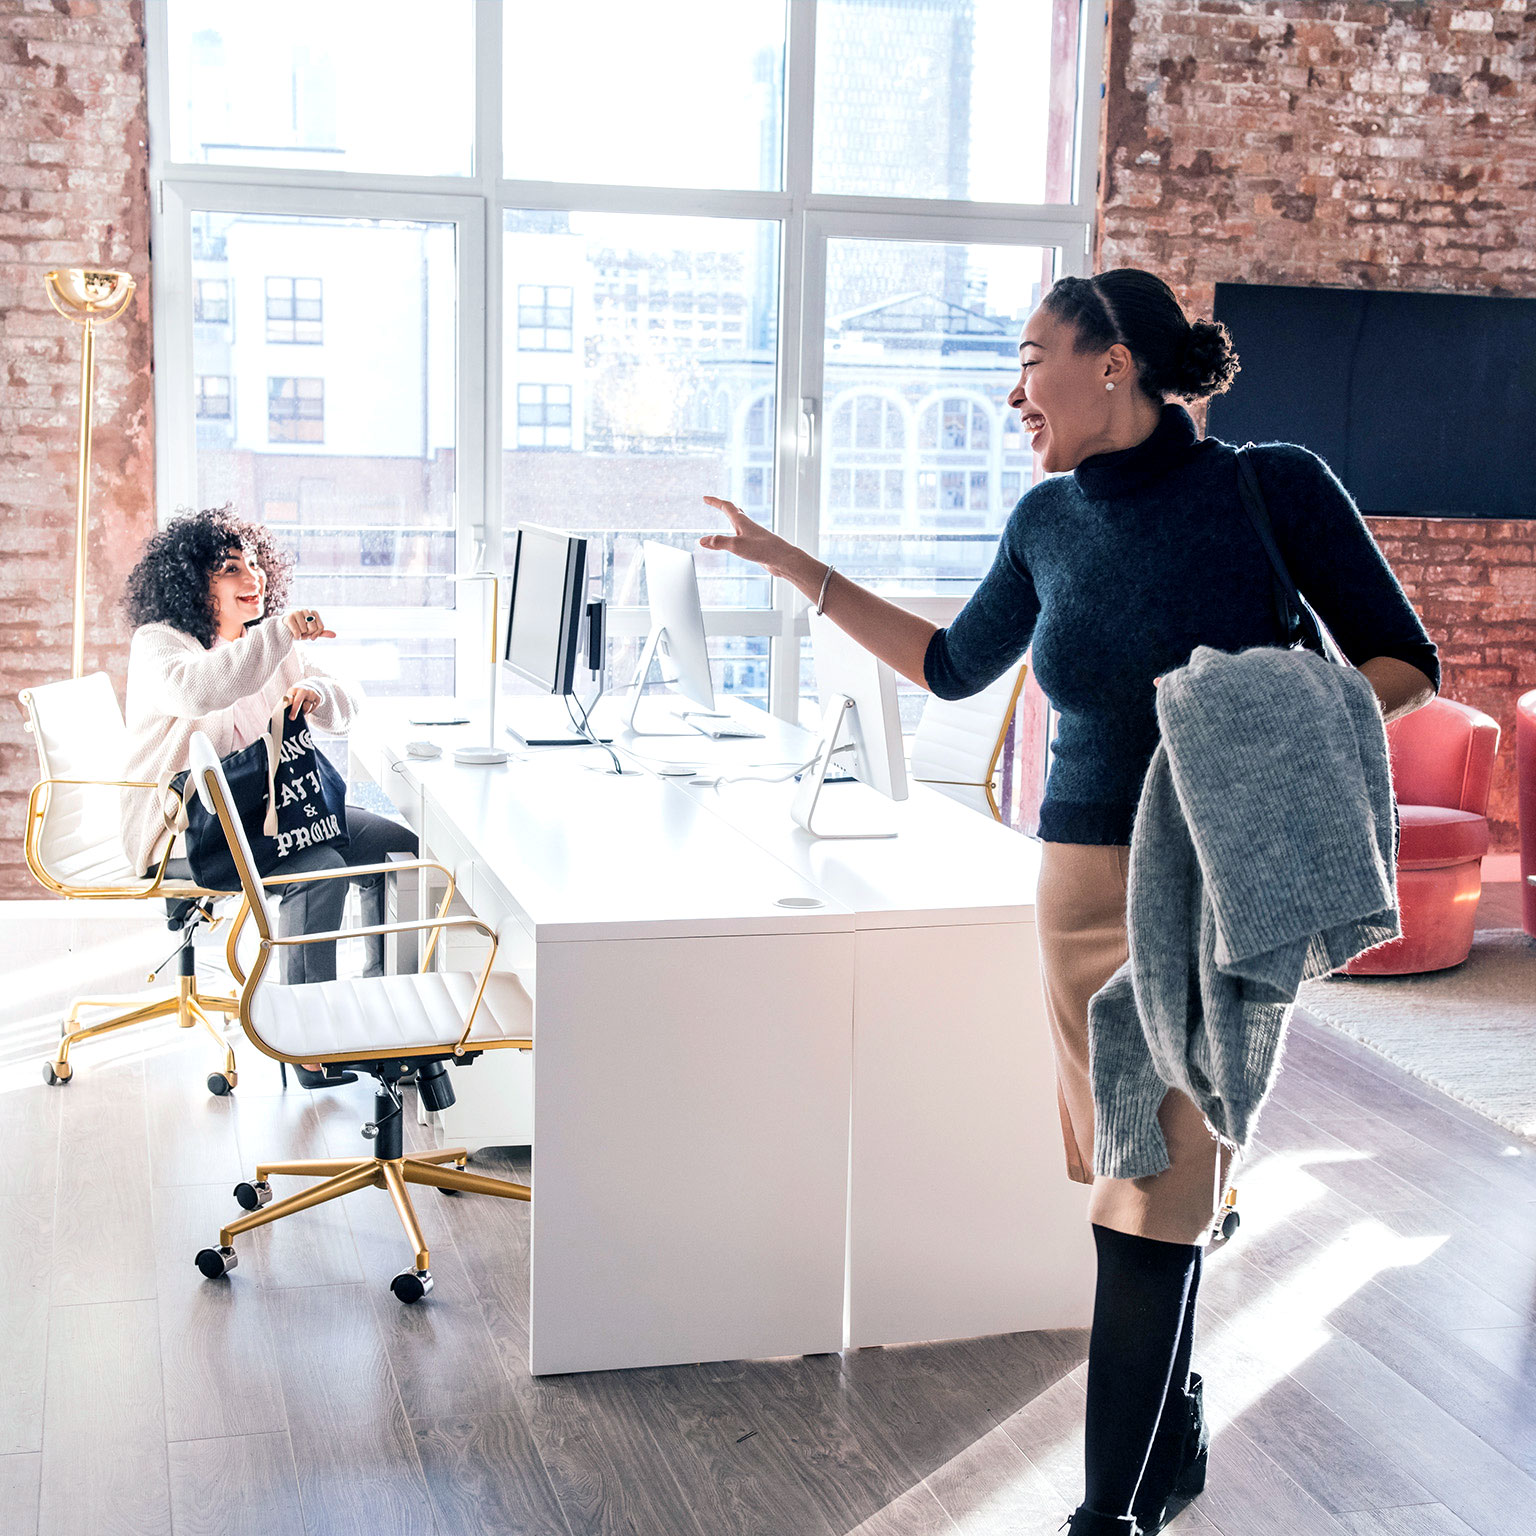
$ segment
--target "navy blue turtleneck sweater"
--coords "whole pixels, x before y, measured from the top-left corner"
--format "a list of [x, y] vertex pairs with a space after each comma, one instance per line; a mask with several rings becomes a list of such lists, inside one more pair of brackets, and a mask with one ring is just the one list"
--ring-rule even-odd
[[[1061, 716], [1038, 832], [1044, 841], [1126, 845], [1144, 777], [1158, 740], [1153, 679], [1184, 664], [1198, 644], [1230, 652], [1281, 642], [1268, 560], [1241, 505], [1233, 447], [1216, 439], [1199, 440], [1188, 412], [1169, 403], [1151, 437], [1128, 450], [1086, 458], [1073, 473], [1039, 482], [1020, 500], [1004, 529], [993, 566], [954, 621], [933, 636], [925, 657], [925, 681], [939, 698], [966, 698], [999, 676], [1029, 648], [1036, 679]], [[1439, 689], [1438, 654], [1345, 488], [1317, 456], [1298, 445], [1258, 445], [1251, 455], [1290, 575], [1353, 663], [1391, 655], [1416, 666]]]

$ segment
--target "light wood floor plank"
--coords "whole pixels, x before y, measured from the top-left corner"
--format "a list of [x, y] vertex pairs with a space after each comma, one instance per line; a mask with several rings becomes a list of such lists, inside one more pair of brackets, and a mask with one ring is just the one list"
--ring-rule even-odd
[[0, 1536], [35, 1536], [38, 1529], [38, 1512], [42, 1458], [40, 1453], [0, 1455]]
[[305, 1529], [292, 1450], [286, 1431], [228, 1438], [179, 1441], [169, 1447], [169, 1469], [176, 1536], [296, 1536]]
[[46, 1375], [55, 1201], [53, 1188], [45, 1185], [0, 1196], [0, 1232], [5, 1234], [8, 1282], [0, 1292], [0, 1456], [42, 1450], [44, 1384]]
[[249, 1281], [243, 1262], [229, 1279], [205, 1280], [192, 1262], [199, 1249], [216, 1243], [219, 1224], [237, 1210], [226, 1185], [163, 1185], [153, 1192], [157, 1269], [157, 1301], [168, 1440], [208, 1441], [286, 1431], [287, 1423], [275, 1350], [258, 1288]]
[[262, 1292], [277, 1356], [306, 1525], [311, 1536], [433, 1536], [434, 1526], [425, 1480], [385, 1346], [364, 1288], [355, 1285], [273, 1289]]
[[515, 1407], [474, 1419], [451, 1417], [416, 1425], [416, 1444], [423, 1466], [441, 1536], [572, 1536], [520, 1409]]
[[41, 1536], [171, 1536], [171, 1520], [156, 1313], [153, 1300], [56, 1306], [50, 1324], [39, 1525]]
[[1536, 1482], [1449, 1413], [1350, 1338], [1337, 1338], [1299, 1363], [1291, 1374], [1379, 1451], [1412, 1467], [1414, 1477], [1442, 1504], [1481, 1536], [1528, 1536], [1536, 1527]]
[[51, 1300], [55, 1307], [85, 1303], [152, 1299], [155, 1294], [155, 1268], [151, 1224], [149, 1165], [141, 1066], [132, 1059], [113, 1062], [95, 1061], [79, 1069], [63, 1093]]

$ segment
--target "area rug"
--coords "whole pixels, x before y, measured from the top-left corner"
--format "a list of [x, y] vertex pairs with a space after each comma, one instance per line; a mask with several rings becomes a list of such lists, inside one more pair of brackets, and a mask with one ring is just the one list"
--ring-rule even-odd
[[1309, 1014], [1366, 1045], [1399, 1066], [1523, 1138], [1536, 1142], [1536, 941], [1517, 928], [1478, 930], [1470, 958], [1458, 967], [1415, 977], [1327, 977], [1303, 984], [1297, 999]]

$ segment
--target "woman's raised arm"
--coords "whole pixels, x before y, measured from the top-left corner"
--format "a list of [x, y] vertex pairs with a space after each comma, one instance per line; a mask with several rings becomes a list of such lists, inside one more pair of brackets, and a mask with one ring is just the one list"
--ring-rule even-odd
[[824, 614], [856, 641], [911, 682], [925, 688], [924, 660], [936, 626], [835, 572], [827, 582], [828, 565], [772, 532], [733, 504], [721, 498], [706, 496], [703, 500], [723, 513], [731, 524], [732, 533], [704, 535], [699, 542], [704, 548], [726, 552], [763, 567], [770, 575], [787, 580], [815, 606], [825, 581]]

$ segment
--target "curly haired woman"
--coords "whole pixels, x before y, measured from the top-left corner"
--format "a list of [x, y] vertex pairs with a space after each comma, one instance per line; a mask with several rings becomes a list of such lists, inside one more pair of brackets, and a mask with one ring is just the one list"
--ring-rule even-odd
[[[291, 559], [263, 525], [239, 519], [227, 507], [180, 515], [148, 540], [128, 580], [123, 603], [133, 626], [127, 680], [127, 717], [130, 741], [126, 778], [152, 782], [187, 768], [190, 736], [202, 730], [222, 757], [261, 738], [279, 701], [326, 732], [346, 734], [357, 712], [357, 700], [347, 687], [315, 666], [304, 643], [335, 637], [312, 608], [282, 612], [289, 587]], [[288, 863], [294, 872], [382, 862], [389, 852], [416, 852], [415, 834], [393, 821], [347, 805], [348, 855], [323, 845], [296, 853]], [[349, 881], [327, 880], [283, 887], [278, 928], [285, 935], [338, 929]], [[156, 867], [170, 836], [152, 796], [124, 792], [123, 843], [132, 867], [147, 872]], [[325, 942], [286, 950], [285, 980], [292, 983], [335, 979], [335, 945]], [[359, 878], [364, 926], [382, 923], [382, 877]], [[353, 1079], [353, 1074], [299, 1069], [305, 1087]], [[366, 974], [382, 973], [382, 939], [366, 938]], [[166, 873], [182, 879], [191, 874], [184, 860], [173, 857]]]

